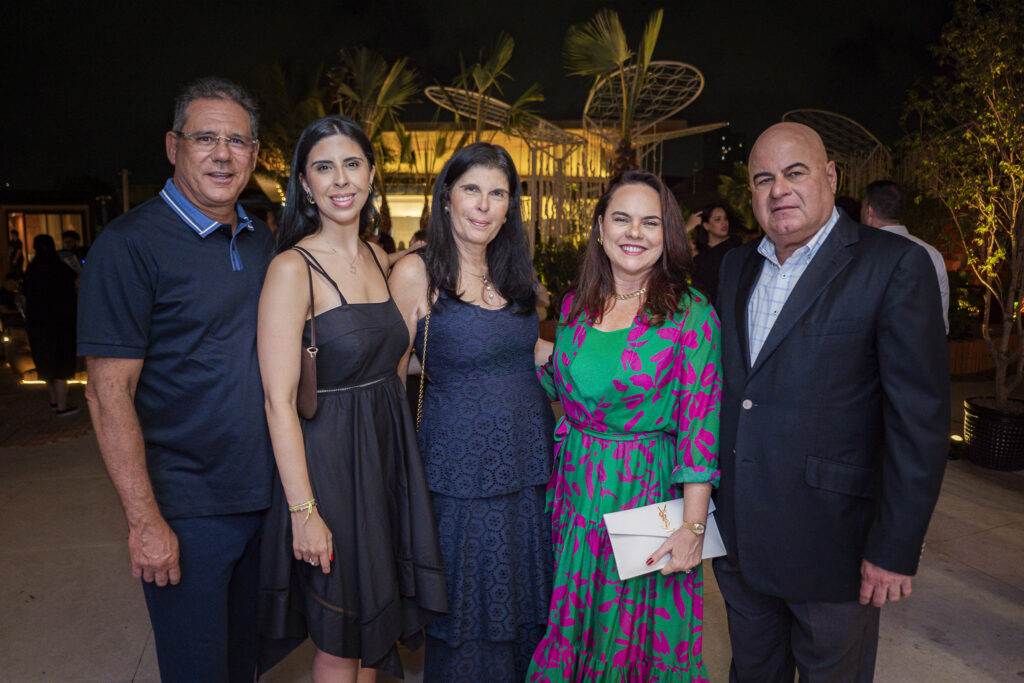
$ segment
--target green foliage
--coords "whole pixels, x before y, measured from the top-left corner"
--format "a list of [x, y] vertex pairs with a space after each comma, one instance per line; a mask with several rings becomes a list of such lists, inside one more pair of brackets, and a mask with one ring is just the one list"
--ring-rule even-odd
[[967, 269], [984, 287], [981, 330], [996, 366], [996, 400], [1001, 404], [1024, 377], [1024, 363], [1021, 304], [1024, 299], [1024, 4], [1017, 0], [957, 0], [953, 17], [933, 52], [950, 74], [936, 79], [929, 87], [911, 93], [904, 118], [920, 127], [909, 139], [909, 150], [921, 159], [919, 174], [928, 189], [946, 206], [966, 253]]
[[324, 115], [331, 101], [331, 94], [323, 76], [324, 66], [320, 64], [312, 68], [300, 63], [291, 64], [286, 75], [285, 70], [278, 62], [257, 70], [254, 79], [254, 89], [260, 104], [261, 116], [259, 165], [282, 185], [286, 184], [290, 171], [291, 158], [296, 141], [308, 123]]
[[555, 318], [557, 314], [557, 305], [577, 275], [580, 262], [586, 246], [586, 242], [576, 243], [570, 240], [558, 241], [553, 240], [548, 242], [537, 241], [534, 254], [534, 266], [540, 281], [551, 294], [551, 303], [549, 307], [549, 318]]
[[748, 167], [744, 162], [734, 162], [732, 175], [719, 175], [718, 194], [740, 220], [744, 229], [748, 232], [753, 233], [760, 230], [753, 212]]
[[[477, 106], [475, 114], [475, 134], [474, 141], [483, 141], [485, 127], [487, 116], [487, 103], [494, 98], [493, 92], [502, 96], [501, 79], [512, 79], [505, 69], [513, 54], [515, 43], [512, 37], [502, 31], [498, 37], [489, 55], [481, 54], [478, 61], [467, 66], [460, 53], [460, 72], [453, 81], [453, 87], [473, 92], [478, 95]], [[516, 126], [524, 114], [532, 113], [531, 104], [543, 101], [540, 83], [532, 83], [511, 105], [502, 127], [507, 130]], [[442, 89], [443, 93], [451, 102], [451, 108], [457, 110], [457, 105], [446, 90]]]
[[663, 9], [654, 10], [648, 19], [636, 51], [631, 51], [617, 13], [605, 9], [600, 11], [587, 23], [574, 25], [568, 30], [563, 46], [563, 59], [570, 74], [594, 78], [590, 93], [591, 97], [603, 79], [617, 74], [620, 91], [621, 107], [619, 126], [620, 141], [616, 150], [611, 169], [613, 177], [638, 166], [631, 136], [638, 103], [647, 80], [648, 71], [662, 23]]

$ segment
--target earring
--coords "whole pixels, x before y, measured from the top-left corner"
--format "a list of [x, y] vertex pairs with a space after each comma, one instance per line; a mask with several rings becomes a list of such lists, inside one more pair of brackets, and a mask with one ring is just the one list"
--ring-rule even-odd
[[604, 242], [603, 240], [603, 236], [599, 233], [597, 239], [598, 244], [603, 246]]
[[315, 201], [312, 194], [309, 190], [306, 190], [305, 196], [309, 204], [315, 204]]

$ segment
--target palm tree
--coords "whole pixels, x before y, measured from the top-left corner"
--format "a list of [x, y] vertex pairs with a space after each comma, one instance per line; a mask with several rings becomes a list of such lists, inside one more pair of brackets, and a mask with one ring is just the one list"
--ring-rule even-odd
[[257, 70], [255, 77], [255, 91], [261, 104], [262, 124], [259, 135], [260, 141], [259, 166], [281, 184], [286, 183], [289, 175], [292, 150], [299, 136], [309, 122], [323, 116], [331, 100], [330, 90], [325, 85], [323, 75], [324, 68], [321, 63], [312, 68], [300, 63], [291, 64], [286, 75], [285, 70], [278, 62]]
[[589, 22], [572, 26], [567, 33], [563, 48], [563, 57], [570, 74], [594, 78], [591, 95], [605, 79], [617, 78], [621, 107], [618, 132], [619, 140], [610, 168], [613, 179], [626, 171], [638, 167], [635, 150], [632, 143], [633, 125], [640, 96], [645, 86], [649, 67], [662, 22], [663, 10], [657, 9], [649, 16], [636, 53], [630, 50], [622, 25], [616, 12], [606, 9], [598, 12]]
[[[359, 122], [373, 145], [377, 161], [376, 175], [381, 197], [381, 232], [390, 232], [391, 226], [390, 214], [386, 193], [386, 179], [383, 169], [385, 163], [395, 158], [395, 153], [384, 145], [382, 133], [386, 130], [393, 130], [399, 133], [399, 141], [403, 139], [403, 131], [398, 116], [404, 106], [410, 103], [419, 90], [417, 72], [407, 65], [407, 58], [402, 58], [389, 65], [382, 56], [364, 47], [357, 47], [350, 50], [340, 50], [340, 64], [330, 74], [340, 112]], [[400, 161], [409, 151], [400, 149], [397, 156]]]
[[[503, 95], [500, 80], [504, 78], [511, 80], [511, 76], [505, 70], [514, 50], [515, 43], [512, 37], [502, 31], [499, 35], [489, 56], [481, 54], [479, 61], [468, 66], [460, 53], [460, 72], [453, 82], [452, 87], [475, 93], [477, 97], [476, 103], [474, 141], [482, 141], [487, 120], [486, 106], [489, 102], [499, 100], [492, 93]], [[544, 100], [539, 83], [532, 83], [510, 106], [501, 127], [506, 130], [514, 128], [524, 113], [531, 113], [530, 104]], [[459, 107], [446, 89], [441, 89], [450, 100], [451, 109], [458, 111]]]

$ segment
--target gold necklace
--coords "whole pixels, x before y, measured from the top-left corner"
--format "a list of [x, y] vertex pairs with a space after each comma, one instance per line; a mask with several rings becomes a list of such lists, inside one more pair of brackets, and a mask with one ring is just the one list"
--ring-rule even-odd
[[[348, 267], [349, 271], [354, 274], [358, 271], [356, 268], [355, 263], [358, 258], [359, 254], [359, 246], [357, 242], [357, 247], [355, 256], [350, 263]], [[337, 249], [324, 239], [322, 239], [323, 243], [336, 255], [340, 253]]]
[[626, 300], [640, 296], [646, 293], [646, 287], [627, 294], [619, 294], [617, 293], [613, 296], [618, 300]]

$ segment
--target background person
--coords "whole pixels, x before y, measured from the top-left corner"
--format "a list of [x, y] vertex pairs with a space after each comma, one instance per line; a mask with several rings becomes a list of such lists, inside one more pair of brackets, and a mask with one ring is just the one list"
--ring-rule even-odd
[[722, 484], [716, 498], [716, 516], [729, 555], [714, 560], [714, 569], [726, 606], [733, 657], [731, 680], [792, 683], [795, 668], [801, 680], [871, 681], [874, 674], [880, 606], [909, 596], [927, 525], [939, 493], [948, 448], [949, 402], [948, 355], [933, 270], [925, 252], [909, 241], [859, 225], [834, 206], [837, 171], [816, 131], [804, 125], [783, 122], [767, 129], [752, 147], [749, 164], [753, 211], [766, 235], [725, 255], [719, 291], [724, 375], [721, 448]]
[[[553, 357], [540, 375], [550, 398], [561, 400], [565, 413], [556, 430], [555, 472], [548, 492], [553, 509], [555, 583], [547, 632], [537, 649], [527, 678], [529, 682], [707, 680], [701, 653], [703, 532], [712, 487], [717, 484], [719, 373], [718, 325], [711, 306], [687, 284], [690, 256], [678, 204], [658, 177], [642, 171], [629, 171], [599, 199], [576, 287], [564, 300]], [[681, 525], [647, 562], [652, 564], [671, 552], [670, 562], [659, 572], [620, 581], [603, 517], [604, 513], [685, 497], [685, 519], [672, 521]]]
[[[378, 668], [401, 678], [402, 671], [395, 641], [411, 642], [432, 619], [446, 611], [444, 573], [412, 419], [397, 368], [408, 347], [407, 329], [389, 291], [382, 263], [387, 263], [383, 249], [360, 240], [360, 233], [373, 224], [372, 192], [376, 167], [372, 147], [361, 128], [345, 116], [331, 115], [312, 122], [297, 141], [278, 240], [279, 254], [269, 267], [260, 302], [258, 339], [260, 365], [267, 399], [266, 410], [279, 477], [263, 543], [263, 632], [267, 637], [304, 639], [307, 630], [317, 648], [312, 665], [313, 681], [373, 681]], [[317, 411], [313, 419], [300, 419], [295, 407], [302, 351], [310, 345], [310, 316], [316, 316]], [[313, 309], [309, 304], [312, 277]]]
[[[440, 533], [451, 613], [428, 627], [424, 680], [428, 683], [460, 681], [522, 682], [532, 652], [543, 633], [551, 587], [550, 523], [545, 508], [545, 486], [549, 480], [554, 422], [550, 404], [535, 376], [534, 353], [540, 329], [535, 309], [534, 278], [520, 212], [520, 181], [512, 160], [502, 147], [476, 142], [454, 153], [435, 182], [426, 248], [399, 261], [390, 280], [418, 356], [424, 359], [426, 384], [419, 439]], [[432, 305], [428, 329], [424, 319]]]
[[[694, 214], [687, 225], [687, 232], [692, 227], [697, 254], [693, 258], [693, 271], [692, 278], [694, 286], [706, 295], [710, 303], [715, 304], [717, 295], [719, 271], [723, 258], [727, 252], [742, 244], [741, 238], [735, 235], [731, 235], [727, 208], [721, 203], [708, 204], [699, 214]], [[694, 226], [695, 219], [700, 221]]]
[[256, 356], [256, 318], [259, 293], [273, 248], [272, 237], [264, 223], [250, 219], [237, 201], [255, 166], [258, 150], [256, 109], [254, 99], [238, 85], [221, 79], [204, 78], [187, 85], [177, 97], [172, 130], [165, 135], [165, 150], [175, 172], [159, 195], [108, 224], [92, 247], [81, 281], [78, 329], [79, 354], [86, 356], [89, 375], [86, 395], [101, 454], [121, 501], [129, 528], [128, 545], [133, 575], [143, 579], [162, 681], [252, 681], [256, 670], [259, 542], [264, 510], [269, 506], [273, 465], [263, 406], [264, 400]]
[[25, 270], [22, 288], [25, 299], [25, 325], [38, 378], [46, 381], [50, 406], [57, 416], [69, 416], [79, 413], [79, 407], [67, 404], [68, 388], [67, 381], [74, 378], [76, 370], [76, 275], [59, 257], [53, 238], [46, 234], [39, 234], [33, 240], [34, 257]]
[[867, 186], [861, 209], [861, 223], [909, 239], [925, 249], [935, 268], [945, 328], [947, 335], [949, 331], [948, 313], [950, 292], [945, 260], [941, 253], [934, 247], [923, 240], [909, 233], [908, 229], [900, 223], [906, 204], [906, 196], [902, 187], [893, 181], [879, 180], [871, 183]]

